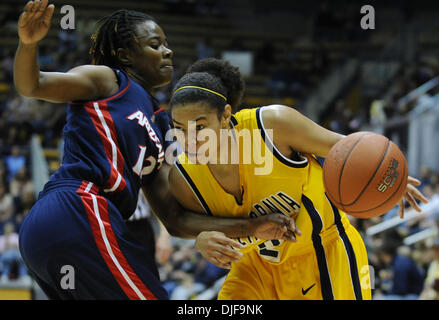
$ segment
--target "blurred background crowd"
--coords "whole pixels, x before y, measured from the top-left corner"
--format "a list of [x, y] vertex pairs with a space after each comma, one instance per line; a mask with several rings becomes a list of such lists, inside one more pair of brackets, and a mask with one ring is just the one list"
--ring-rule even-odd
[[[155, 95], [166, 109], [172, 87], [191, 63], [200, 58], [211, 57], [225, 58], [238, 65], [245, 75], [247, 86], [243, 107], [256, 107], [267, 104], [281, 103], [292, 106], [329, 129], [345, 134], [361, 130], [369, 130], [384, 134], [399, 145], [409, 161], [409, 173], [422, 181], [420, 189], [431, 200], [421, 215], [411, 215], [409, 211], [405, 220], [399, 220], [395, 209], [380, 217], [365, 220], [349, 217], [364, 238], [369, 255], [374, 299], [439, 299], [439, 153], [434, 149], [439, 138], [439, 22], [439, 11], [434, 1], [369, 1], [375, 8], [376, 23], [374, 31], [360, 28], [360, 4], [346, 1], [292, 1], [169, 0], [140, 2], [132, 1], [60, 1], [56, 2], [55, 14], [48, 37], [40, 43], [38, 60], [42, 71], [66, 71], [77, 65], [89, 63], [90, 34], [94, 31], [97, 19], [120, 8], [143, 10], [156, 18], [165, 31], [174, 54], [174, 82], [158, 90]], [[25, 3], [21, 1], [5, 0], [0, 5], [0, 24], [3, 29], [0, 50], [0, 288], [16, 283], [27, 285], [32, 282], [21, 260], [18, 248], [18, 233], [22, 220], [35, 201], [42, 184], [35, 179], [33, 136], [35, 136], [50, 175], [59, 167], [62, 147], [62, 129], [65, 122], [65, 106], [22, 97], [16, 93], [13, 84], [13, 62], [17, 41], [17, 19]], [[214, 299], [227, 271], [210, 264], [195, 251], [192, 241], [170, 238], [167, 256], [158, 260], [161, 278], [172, 299]], [[59, 28], [60, 8], [64, 3], [75, 7], [75, 30]], [[157, 221], [150, 217], [158, 238]]]

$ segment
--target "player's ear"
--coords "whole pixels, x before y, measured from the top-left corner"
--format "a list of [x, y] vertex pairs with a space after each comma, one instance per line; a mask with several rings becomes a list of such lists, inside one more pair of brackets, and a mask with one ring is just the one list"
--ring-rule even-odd
[[221, 119], [221, 123], [223, 128], [228, 128], [229, 126], [230, 121], [232, 114], [232, 108], [230, 104], [226, 104], [224, 108], [224, 110]]
[[130, 66], [132, 65], [132, 61], [131, 52], [128, 50], [124, 48], [118, 48], [117, 51], [117, 55], [118, 59], [123, 66]]

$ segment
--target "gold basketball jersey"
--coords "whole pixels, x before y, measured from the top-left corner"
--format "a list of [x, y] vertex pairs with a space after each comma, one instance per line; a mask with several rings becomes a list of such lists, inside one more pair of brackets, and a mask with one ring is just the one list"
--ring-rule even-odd
[[282, 155], [272, 143], [272, 137], [264, 127], [262, 119], [263, 107], [256, 109], [245, 109], [235, 114], [232, 118], [232, 123], [236, 140], [239, 142], [239, 171], [243, 192], [242, 203], [238, 203], [234, 196], [226, 192], [215, 179], [207, 165], [191, 163], [184, 153], [179, 156], [176, 166], [187, 181], [206, 213], [210, 215], [229, 217], [255, 217], [268, 214], [283, 214], [294, 217], [298, 228], [302, 233], [295, 244], [280, 240], [265, 241], [252, 237], [241, 238], [237, 240], [245, 246], [244, 252], [250, 250], [258, 250], [261, 257], [273, 264], [281, 263], [291, 255], [298, 255], [314, 250], [323, 251], [321, 243], [339, 236], [343, 238], [345, 227], [350, 224], [345, 214], [339, 210], [326, 198], [322, 176], [322, 167], [315, 157], [309, 154], [299, 155], [297, 159], [292, 160]]

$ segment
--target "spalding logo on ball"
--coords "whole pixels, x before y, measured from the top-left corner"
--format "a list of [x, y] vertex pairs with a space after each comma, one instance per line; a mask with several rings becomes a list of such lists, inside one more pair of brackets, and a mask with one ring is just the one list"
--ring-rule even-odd
[[371, 132], [358, 132], [349, 135], [339, 141], [332, 147], [325, 160], [323, 168], [323, 179], [327, 196], [337, 208], [353, 216], [360, 218], [368, 218], [381, 215], [392, 209], [401, 198], [406, 188], [408, 173], [407, 162], [399, 147], [385, 136]]

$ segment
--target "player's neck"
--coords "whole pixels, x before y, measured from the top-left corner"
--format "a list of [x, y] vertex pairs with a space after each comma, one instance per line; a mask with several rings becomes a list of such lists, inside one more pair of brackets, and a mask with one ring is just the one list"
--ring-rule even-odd
[[129, 77], [130, 78], [135, 81], [141, 86], [149, 93], [152, 94], [153, 87], [142, 77], [132, 70], [128, 68], [126, 71]]

